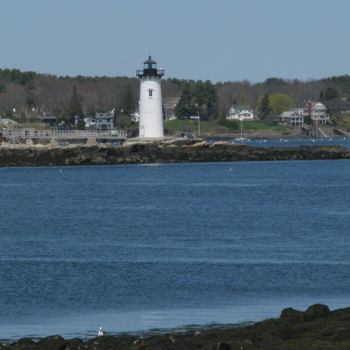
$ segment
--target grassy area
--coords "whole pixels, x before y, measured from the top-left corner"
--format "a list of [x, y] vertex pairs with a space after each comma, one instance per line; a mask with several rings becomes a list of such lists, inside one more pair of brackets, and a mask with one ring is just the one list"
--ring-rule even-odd
[[[178, 132], [183, 132], [187, 131], [197, 133], [198, 127], [197, 120], [172, 120], [165, 123], [166, 128]], [[244, 121], [243, 124], [243, 129], [246, 131], [251, 131], [268, 130], [282, 132], [287, 130], [288, 126], [271, 125], [261, 121]], [[234, 132], [239, 132], [239, 126], [236, 131], [232, 129], [234, 128], [229, 128], [216, 122], [201, 121], [200, 124], [201, 133], [222, 134], [228, 134]]]
[[[197, 132], [198, 128], [198, 121], [196, 120], [173, 120], [165, 122], [165, 127], [170, 130], [173, 130], [178, 132], [182, 132], [188, 131], [193, 132]], [[231, 130], [223, 126], [222, 126], [215, 122], [201, 121], [200, 122], [200, 129], [201, 133], [228, 133], [232, 132]]]
[[287, 130], [288, 128], [287, 126], [273, 125], [271, 125], [261, 121], [245, 121], [244, 123], [243, 121], [243, 126], [244, 130], [258, 131], [259, 130], [269, 130], [278, 131], [282, 132]]

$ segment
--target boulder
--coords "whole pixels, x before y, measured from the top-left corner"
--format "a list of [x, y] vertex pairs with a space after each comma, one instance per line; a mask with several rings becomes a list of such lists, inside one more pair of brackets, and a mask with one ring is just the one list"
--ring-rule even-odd
[[60, 336], [56, 335], [52, 336], [50, 336], [39, 340], [35, 349], [40, 350], [68, 350], [69, 348], [68, 343], [65, 339]]
[[321, 304], [316, 304], [311, 306], [305, 311], [304, 315], [304, 319], [307, 321], [312, 321], [319, 318], [323, 318], [327, 317], [330, 313], [328, 306]]

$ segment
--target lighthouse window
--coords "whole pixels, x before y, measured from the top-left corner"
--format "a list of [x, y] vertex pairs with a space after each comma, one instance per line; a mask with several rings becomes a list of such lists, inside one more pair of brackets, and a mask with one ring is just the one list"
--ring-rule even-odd
[[153, 95], [153, 90], [151, 89], [147, 90], [149, 91], [149, 96], [152, 97]]

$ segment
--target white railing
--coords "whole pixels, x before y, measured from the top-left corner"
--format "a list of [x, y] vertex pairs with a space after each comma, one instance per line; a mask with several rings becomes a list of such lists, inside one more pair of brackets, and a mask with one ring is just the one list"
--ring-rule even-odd
[[15, 128], [11, 129], [3, 130], [2, 133], [5, 138], [37, 139], [55, 140], [60, 139], [62, 140], [67, 139], [90, 139], [94, 138], [99, 139], [108, 139], [115, 140], [126, 139], [127, 135], [126, 131], [118, 130], [57, 130], [51, 129], [43, 130], [30, 128], [26, 129], [22, 128]]

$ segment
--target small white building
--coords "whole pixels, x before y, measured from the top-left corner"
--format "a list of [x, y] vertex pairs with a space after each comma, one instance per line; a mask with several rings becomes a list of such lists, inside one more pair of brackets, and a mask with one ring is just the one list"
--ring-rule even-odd
[[114, 120], [114, 111], [109, 111], [111, 112], [101, 113], [96, 113], [95, 117], [88, 117], [84, 118], [85, 127], [89, 129], [90, 129], [106, 130], [115, 129]]
[[316, 122], [322, 124], [326, 124], [329, 120], [330, 122], [330, 116], [327, 112], [327, 109], [325, 105], [319, 102], [311, 102], [311, 106], [306, 108], [304, 108], [304, 117], [308, 116], [309, 114], [309, 108], [311, 108], [311, 116], [312, 120]]
[[231, 120], [240, 120], [244, 121], [249, 120], [254, 120], [254, 114], [252, 108], [248, 105], [234, 105], [230, 108], [229, 113], [229, 114], [226, 118], [226, 119]]
[[302, 126], [303, 122], [304, 124], [304, 119], [303, 112], [299, 109], [295, 109], [295, 110], [283, 112], [280, 116], [280, 120], [283, 125], [288, 125], [296, 127], [298, 126]]

